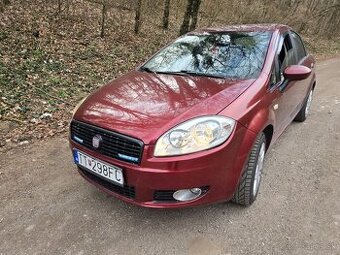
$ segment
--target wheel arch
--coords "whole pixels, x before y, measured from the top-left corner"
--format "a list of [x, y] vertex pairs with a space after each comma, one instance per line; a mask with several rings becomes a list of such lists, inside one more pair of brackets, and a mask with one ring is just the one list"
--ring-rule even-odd
[[238, 185], [242, 174], [243, 174], [247, 160], [249, 156], [251, 149], [254, 145], [258, 136], [263, 132], [265, 136], [266, 140], [266, 150], [268, 150], [273, 141], [275, 124], [275, 113], [271, 107], [265, 108], [267, 107], [263, 107], [259, 110], [257, 110], [256, 114], [250, 114], [238, 121], [246, 128], [246, 131], [240, 146], [240, 150], [239, 151], [234, 165], [234, 169], [238, 169], [239, 173], [238, 179], [236, 185]]
[[264, 108], [259, 111], [255, 115], [249, 122], [246, 126], [249, 130], [253, 131], [256, 135], [259, 135], [262, 131], [265, 135], [266, 139], [266, 149], [268, 149], [270, 144], [271, 144], [274, 132], [274, 129], [275, 115], [274, 111], [267, 108]]
[[245, 165], [249, 156], [251, 149], [254, 145], [258, 136], [262, 133], [264, 133], [266, 140], [266, 152], [271, 144], [274, 132], [274, 127], [272, 124], [268, 124], [263, 127], [256, 132], [252, 130], [247, 128], [246, 131], [245, 135], [240, 147], [241, 148], [236, 159], [236, 161], [234, 167], [235, 169], [239, 169], [240, 173], [238, 178], [237, 183], [238, 184], [242, 174], [244, 170]]
[[312, 90], [314, 90], [316, 86], [316, 81], [314, 81], [312, 85]]

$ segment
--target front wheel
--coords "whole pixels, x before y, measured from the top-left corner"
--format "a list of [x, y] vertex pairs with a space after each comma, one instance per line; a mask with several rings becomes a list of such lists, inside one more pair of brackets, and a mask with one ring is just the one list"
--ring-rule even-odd
[[256, 199], [258, 192], [260, 184], [264, 161], [266, 149], [266, 139], [264, 133], [261, 133], [258, 137], [250, 152], [247, 163], [246, 164], [245, 169], [242, 175], [238, 186], [232, 200], [233, 202], [244, 206], [248, 206], [252, 204]]

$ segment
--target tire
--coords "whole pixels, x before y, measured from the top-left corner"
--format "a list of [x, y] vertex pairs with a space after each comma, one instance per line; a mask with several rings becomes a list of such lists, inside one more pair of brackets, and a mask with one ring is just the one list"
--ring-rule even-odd
[[308, 94], [307, 98], [306, 98], [304, 103], [302, 107], [295, 118], [294, 117], [294, 121], [301, 122], [305, 121], [309, 113], [312, 100], [313, 96], [313, 94], [314, 90], [312, 88]]
[[244, 206], [250, 206], [256, 199], [258, 192], [260, 184], [264, 158], [266, 149], [266, 139], [264, 133], [261, 133], [257, 138], [251, 150], [246, 164], [239, 183], [235, 193], [232, 199], [234, 203]]

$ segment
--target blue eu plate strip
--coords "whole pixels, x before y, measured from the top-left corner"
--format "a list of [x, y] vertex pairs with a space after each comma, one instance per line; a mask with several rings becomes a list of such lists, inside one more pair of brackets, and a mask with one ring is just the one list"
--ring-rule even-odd
[[78, 154], [77, 150], [73, 150], [73, 157], [76, 164], [80, 163], [79, 162]]

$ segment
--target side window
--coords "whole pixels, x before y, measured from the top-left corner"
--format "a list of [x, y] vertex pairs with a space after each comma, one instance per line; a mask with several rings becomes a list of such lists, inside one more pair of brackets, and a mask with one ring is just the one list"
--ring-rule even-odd
[[277, 80], [282, 82], [284, 79], [283, 72], [286, 67], [290, 65], [293, 65], [297, 63], [297, 60], [294, 51], [292, 42], [290, 36], [286, 34], [283, 41], [282, 45], [277, 54], [277, 69], [276, 67]]
[[289, 35], [290, 34], [286, 34], [284, 38], [284, 45], [286, 49], [286, 58], [284, 64], [284, 68], [288, 67], [287, 66], [296, 64], [297, 62], [294, 52], [294, 51], [291, 39]]
[[281, 49], [278, 54], [278, 59], [280, 70], [281, 68], [284, 64], [286, 61], [286, 56], [287, 54], [285, 45], [283, 44]]
[[297, 62], [298, 62], [306, 56], [306, 51], [303, 43], [299, 35], [296, 33], [292, 31], [291, 32], [291, 36], [294, 46], [295, 51], [297, 56]]

